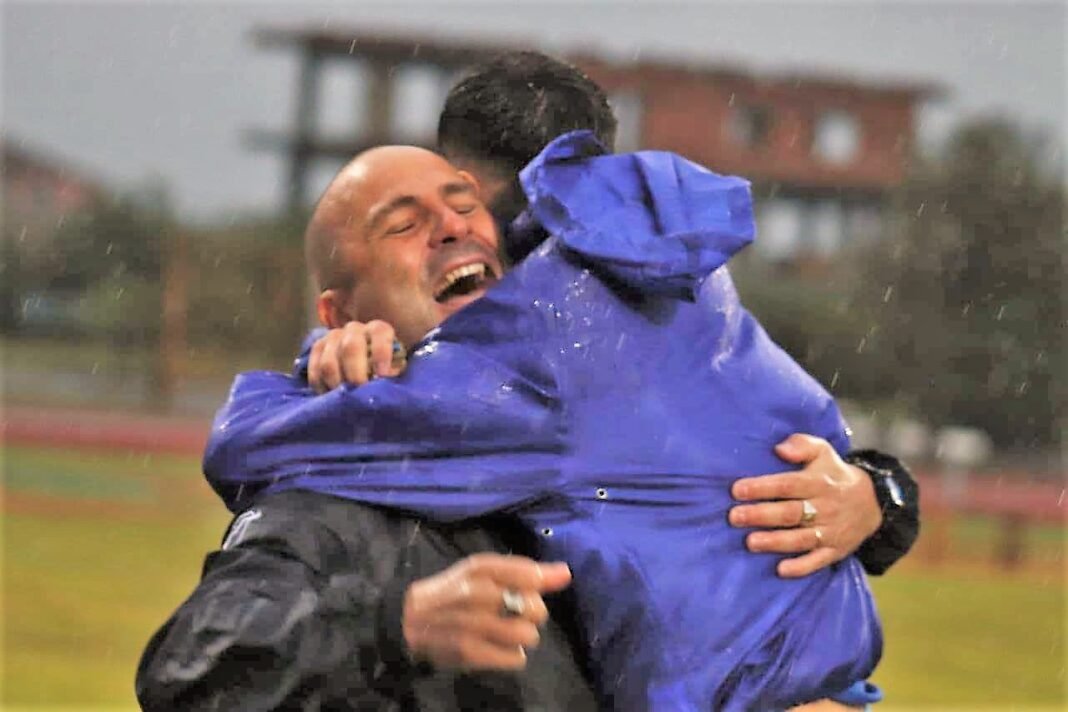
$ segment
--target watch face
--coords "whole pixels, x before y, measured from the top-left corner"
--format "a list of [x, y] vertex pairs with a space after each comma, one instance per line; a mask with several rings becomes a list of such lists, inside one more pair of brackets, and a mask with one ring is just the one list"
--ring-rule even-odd
[[887, 476], [882, 479], [884, 483], [892, 501], [897, 507], [904, 507], [904, 498], [900, 487], [896, 481], [891, 476]]

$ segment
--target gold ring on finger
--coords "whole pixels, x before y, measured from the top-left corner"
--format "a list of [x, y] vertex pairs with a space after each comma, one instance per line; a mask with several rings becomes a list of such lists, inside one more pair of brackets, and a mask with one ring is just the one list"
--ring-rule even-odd
[[802, 512], [800, 522], [800, 526], [806, 526], [814, 522], [818, 513], [816, 507], [808, 500], [806, 499], [801, 501]]
[[823, 546], [823, 534], [819, 527], [813, 527], [812, 530], [816, 538], [816, 546], [813, 548], [819, 548]]

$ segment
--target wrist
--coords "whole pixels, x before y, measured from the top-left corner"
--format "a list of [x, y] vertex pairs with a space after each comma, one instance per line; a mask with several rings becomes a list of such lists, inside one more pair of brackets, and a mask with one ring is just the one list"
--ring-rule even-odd
[[384, 589], [378, 611], [378, 645], [379, 657], [387, 674], [406, 676], [416, 676], [428, 674], [432, 671], [429, 663], [419, 660], [414, 653], [410, 643], [410, 633], [405, 623], [410, 605], [411, 581], [396, 579]]
[[906, 507], [905, 497], [902, 486], [895, 477], [895, 469], [886, 466], [885, 457], [873, 451], [859, 451], [850, 454], [845, 458], [846, 462], [864, 473], [871, 483], [873, 494], [879, 508], [882, 522]]
[[919, 533], [919, 488], [907, 468], [897, 459], [873, 450], [863, 450], [849, 453], [844, 459], [848, 463], [857, 467], [869, 477], [882, 515], [882, 521], [875, 533], [866, 540], [857, 551], [857, 556], [868, 573], [875, 575], [881, 574], [910, 550]]
[[864, 538], [866, 539], [876, 533], [882, 526], [885, 520], [885, 511], [880, 500], [874, 479], [869, 471], [855, 464], [847, 462], [846, 466], [855, 471], [856, 481], [856, 487], [863, 491], [863, 495], [857, 495], [863, 501], [859, 502], [864, 530]]

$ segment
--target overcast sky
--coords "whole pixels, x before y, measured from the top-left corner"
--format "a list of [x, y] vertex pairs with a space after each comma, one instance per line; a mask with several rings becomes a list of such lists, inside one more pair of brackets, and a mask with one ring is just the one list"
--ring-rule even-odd
[[[811, 70], [858, 78], [934, 81], [950, 91], [948, 98], [922, 114], [921, 136], [934, 141], [961, 117], [984, 113], [1008, 114], [1030, 128], [1049, 131], [1065, 144], [1066, 62], [1066, 4], [1062, 2], [758, 2], [751, 0], [682, 3], [642, 2], [559, 3], [355, 2], [332, 4], [293, 2], [80, 3], [8, 2], [2, 6], [3, 133], [121, 187], [149, 176], [162, 176], [183, 214], [215, 220], [243, 210], [268, 210], [281, 204], [283, 168], [280, 158], [247, 150], [240, 133], [249, 126], [284, 128], [292, 115], [295, 60], [284, 51], [257, 51], [248, 40], [251, 28], [265, 24], [315, 26], [445, 38], [524, 43], [558, 53], [577, 48], [599, 50], [615, 58], [652, 57], [740, 64], [764, 72]], [[348, 97], [340, 90], [327, 100], [328, 119], [345, 122]]]

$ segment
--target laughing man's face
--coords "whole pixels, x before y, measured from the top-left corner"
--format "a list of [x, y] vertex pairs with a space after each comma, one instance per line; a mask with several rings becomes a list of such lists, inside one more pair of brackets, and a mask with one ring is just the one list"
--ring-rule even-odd
[[495, 222], [479, 198], [475, 181], [432, 152], [410, 147], [388, 147], [367, 152], [347, 168], [348, 179], [330, 188], [339, 191], [335, 207], [345, 214], [336, 244], [355, 279], [343, 306], [347, 317], [366, 322], [377, 318], [392, 324], [400, 340], [409, 348], [451, 314], [482, 296], [502, 275]]

